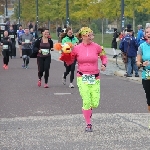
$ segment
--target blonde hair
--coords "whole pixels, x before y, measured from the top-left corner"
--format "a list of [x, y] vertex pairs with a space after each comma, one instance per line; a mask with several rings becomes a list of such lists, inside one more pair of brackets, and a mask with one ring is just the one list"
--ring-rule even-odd
[[144, 28], [149, 28], [150, 27], [150, 23], [146, 23], [146, 27]]
[[150, 28], [150, 25], [145, 27], [145, 31]]

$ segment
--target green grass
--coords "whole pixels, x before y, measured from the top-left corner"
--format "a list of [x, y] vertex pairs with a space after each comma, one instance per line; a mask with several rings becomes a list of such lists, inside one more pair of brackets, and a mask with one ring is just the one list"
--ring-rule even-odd
[[103, 45], [102, 42], [102, 34], [95, 34], [94, 42], [95, 42], [107, 48], [110, 48], [111, 47], [111, 43], [113, 35], [114, 34], [104, 34], [103, 37]]
[[[102, 42], [102, 34], [95, 34], [94, 42], [95, 42], [107, 48], [110, 48], [111, 47], [111, 43], [113, 35], [114, 34], [104, 34], [103, 37], [104, 37], [103, 40], [103, 45]], [[57, 41], [58, 38], [56, 34], [57, 33], [51, 33], [52, 39], [56, 39]]]
[[52, 39], [58, 40], [58, 38], [56, 34], [57, 33], [50, 33], [50, 34], [52, 37]]

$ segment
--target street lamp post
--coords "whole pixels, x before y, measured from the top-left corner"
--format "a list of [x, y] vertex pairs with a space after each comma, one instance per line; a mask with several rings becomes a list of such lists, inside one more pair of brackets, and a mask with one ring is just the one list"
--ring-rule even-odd
[[36, 0], [36, 29], [38, 32], [38, 0]]
[[69, 4], [68, 0], [66, 0], [66, 24], [68, 27], [70, 22], [69, 15]]
[[18, 4], [19, 2], [19, 10], [18, 8], [19, 12], [19, 14], [18, 12], [19, 16], [18, 17], [19, 21], [19, 25], [20, 25], [20, 0], [19, 0]]
[[125, 20], [124, 15], [124, 0], [121, 0], [121, 29], [123, 32], [124, 28], [124, 24]]
[[1, 4], [2, 8], [3, 6], [4, 11], [4, 15], [3, 15], [5, 19], [6, 14], [5, 16], [5, 5]]
[[6, 1], [6, 6], [5, 4], [6, 8], [6, 18], [8, 15], [8, 4], [7, 0]]

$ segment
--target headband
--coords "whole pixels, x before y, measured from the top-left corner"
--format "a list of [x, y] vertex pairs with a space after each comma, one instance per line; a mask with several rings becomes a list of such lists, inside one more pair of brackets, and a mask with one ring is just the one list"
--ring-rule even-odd
[[90, 28], [86, 27], [82, 27], [79, 31], [79, 34], [84, 35], [88, 34], [92, 32], [93, 32]]

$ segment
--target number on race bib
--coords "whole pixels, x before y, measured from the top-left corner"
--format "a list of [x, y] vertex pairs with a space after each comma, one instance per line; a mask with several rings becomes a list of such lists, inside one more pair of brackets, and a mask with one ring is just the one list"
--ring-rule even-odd
[[8, 49], [8, 45], [3, 45], [3, 49], [6, 50], [4, 49]]
[[14, 35], [10, 35], [9, 34], [10, 38], [14, 38]]
[[48, 55], [49, 53], [49, 49], [41, 49], [43, 55]]
[[25, 43], [30, 43], [30, 40], [26, 39], [25, 38]]
[[82, 82], [86, 84], [95, 84], [95, 82], [96, 78], [95, 80], [95, 75], [89, 75], [83, 74], [82, 77]]

